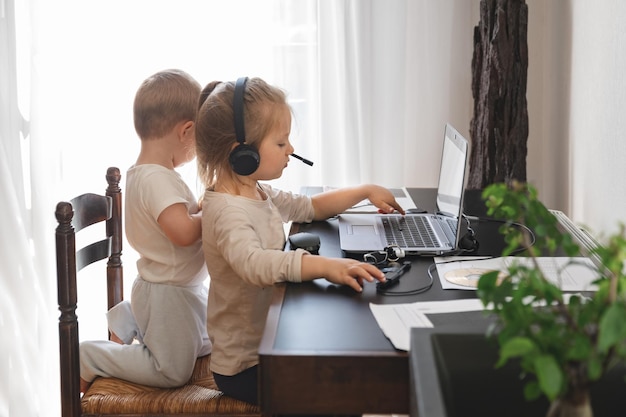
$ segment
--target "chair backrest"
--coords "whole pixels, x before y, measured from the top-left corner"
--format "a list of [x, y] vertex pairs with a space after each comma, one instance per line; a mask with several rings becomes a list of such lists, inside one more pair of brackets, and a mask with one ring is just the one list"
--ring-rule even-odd
[[[121, 178], [120, 169], [111, 166], [106, 173], [107, 187], [104, 195], [94, 194], [83, 194], [69, 201], [64, 201], [57, 204], [55, 214], [58, 224], [56, 231], [56, 246], [58, 301], [60, 313], [59, 322], [59, 337], [62, 417], [76, 417], [81, 415], [80, 392], [80, 375], [78, 321], [76, 313], [77, 303], [77, 272], [86, 266], [95, 262], [107, 259], [107, 296], [109, 309], [123, 300], [123, 271], [121, 258], [122, 246], [122, 194], [119, 185]], [[76, 250], [76, 233], [84, 228], [106, 221], [106, 232], [102, 239]]]

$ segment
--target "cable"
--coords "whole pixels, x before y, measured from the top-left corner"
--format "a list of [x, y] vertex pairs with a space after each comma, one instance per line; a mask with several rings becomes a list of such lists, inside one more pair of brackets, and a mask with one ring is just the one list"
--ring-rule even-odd
[[[470, 226], [470, 220], [475, 220], [479, 222], [483, 222], [488, 223], [490, 222], [504, 224], [517, 227], [526, 231], [530, 237], [530, 242], [528, 247], [532, 247], [536, 242], [536, 237], [533, 231], [527, 226], [523, 224], [516, 222], [505, 220], [484, 217], [476, 216], [471, 216], [463, 214], [463, 218], [465, 218], [468, 224], [468, 231], [471, 230], [473, 231]], [[511, 256], [522, 252], [526, 250], [526, 247], [520, 247], [511, 252]], [[464, 253], [469, 251], [461, 250], [460, 253]]]
[[434, 280], [431, 270], [432, 264], [428, 271], [429, 278], [429, 282], [425, 285], [416, 289], [403, 291], [377, 290], [377, 294], [378, 293], [382, 295], [395, 296], [414, 295], [422, 293], [427, 291], [433, 286]]

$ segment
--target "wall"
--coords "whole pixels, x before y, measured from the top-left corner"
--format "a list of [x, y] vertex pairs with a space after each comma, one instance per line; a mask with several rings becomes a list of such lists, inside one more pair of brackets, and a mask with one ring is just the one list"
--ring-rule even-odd
[[529, 49], [528, 92], [529, 125], [528, 181], [537, 186], [541, 198], [548, 207], [562, 210], [576, 222], [583, 225], [598, 237], [617, 230], [618, 222], [626, 221], [626, 182], [622, 165], [626, 155], [626, 145], [619, 134], [626, 128], [624, 115], [626, 108], [626, 29], [623, 23], [626, 18], [626, 3], [616, 0], [605, 0], [590, 2], [583, 0], [527, 0], [529, 11], [528, 45]]
[[548, 207], [570, 212], [569, 171], [570, 167], [568, 121], [569, 108], [571, 53], [571, 15], [569, 1], [546, 2], [541, 0], [529, 0], [527, 4], [529, 9], [528, 37], [529, 59], [527, 101], [528, 99], [529, 123], [528, 156], [527, 163], [528, 181], [537, 187], [542, 200]]
[[584, 223], [599, 234], [617, 230], [617, 223], [626, 221], [626, 177], [623, 165], [626, 158], [626, 143], [623, 138], [626, 127], [626, 27], [626, 3], [618, 0], [606, 0], [590, 2], [579, 0], [572, 2], [572, 49], [570, 117], [568, 125], [571, 141], [571, 161], [572, 165], [571, 180], [571, 214], [574, 219]]

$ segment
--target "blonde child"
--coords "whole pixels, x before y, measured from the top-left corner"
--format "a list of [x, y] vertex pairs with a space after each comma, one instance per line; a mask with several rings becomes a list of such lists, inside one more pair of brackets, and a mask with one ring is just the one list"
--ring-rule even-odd
[[383, 212], [404, 212], [387, 189], [374, 185], [366, 185], [330, 191], [311, 197], [280, 191], [260, 182], [280, 178], [294, 150], [290, 142], [291, 112], [283, 92], [257, 78], [242, 78], [235, 82], [212, 82], [202, 91], [197, 123], [197, 160], [200, 176], [206, 187], [203, 203], [203, 246], [207, 265], [212, 278], [209, 294], [208, 323], [213, 345], [211, 368], [218, 386], [225, 394], [252, 403], [257, 404], [257, 377], [258, 349], [275, 283], [287, 281], [298, 282], [324, 278], [336, 284], [347, 285], [360, 292], [365, 281], [384, 280], [384, 274], [374, 266], [351, 259], [331, 258], [312, 255], [303, 250], [283, 251], [285, 240], [283, 223], [288, 221], [303, 222], [326, 219], [367, 198]]
[[201, 210], [194, 195], [175, 169], [195, 158], [195, 124], [197, 105], [201, 87], [188, 73], [174, 69], [159, 72], [146, 79], [136, 93], [134, 104], [134, 120], [137, 133], [141, 140], [141, 149], [135, 164], [127, 170], [125, 190], [125, 229], [128, 242], [140, 254], [137, 263], [138, 274], [133, 285], [130, 303], [125, 301], [112, 308], [108, 315], [110, 330], [121, 344], [107, 341], [91, 341], [80, 343], [81, 370], [81, 391], [85, 391], [96, 376], [116, 377], [142, 384], [161, 387], [173, 387], [185, 384], [190, 377], [197, 357], [210, 353], [211, 346], [206, 327], [207, 290], [204, 285], [207, 275], [201, 244]]

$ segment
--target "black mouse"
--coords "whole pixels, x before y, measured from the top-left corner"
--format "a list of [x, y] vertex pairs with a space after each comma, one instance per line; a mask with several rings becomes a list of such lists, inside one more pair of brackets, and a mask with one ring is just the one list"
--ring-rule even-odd
[[316, 235], [311, 233], [305, 232], [300, 232], [289, 236], [289, 242], [291, 250], [299, 248], [306, 250], [312, 254], [319, 255], [320, 242], [320, 238]]

